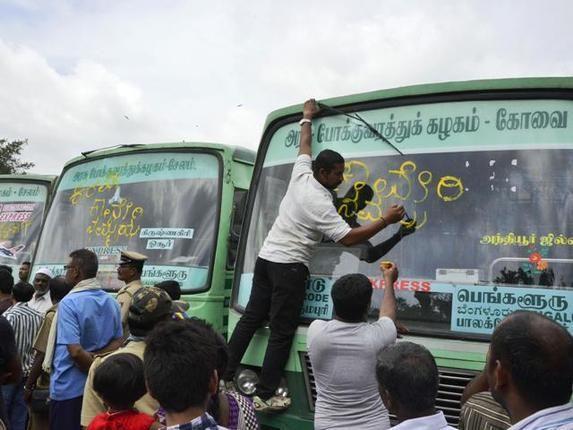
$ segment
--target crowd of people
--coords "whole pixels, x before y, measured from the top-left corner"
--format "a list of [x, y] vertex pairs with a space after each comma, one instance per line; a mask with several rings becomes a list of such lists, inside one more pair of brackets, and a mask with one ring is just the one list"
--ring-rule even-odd
[[[340, 154], [326, 149], [311, 162], [312, 118], [319, 110], [314, 99], [305, 102], [299, 150], [289, 187], [256, 262], [251, 295], [243, 315], [228, 342], [206, 322], [191, 317], [175, 280], [144, 287], [140, 279], [147, 256], [133, 251], [122, 251], [117, 271], [118, 279], [126, 284], [115, 297], [105, 292], [98, 280], [98, 256], [85, 248], [70, 253], [64, 277], [56, 277], [48, 268], [40, 268], [29, 285], [30, 263], [24, 263], [19, 272], [19, 282], [15, 284], [9, 267], [0, 265], [0, 430], [32, 430], [168, 430], [260, 429], [256, 412], [280, 412], [290, 407], [291, 398], [277, 392], [299, 319], [313, 250], [324, 238], [348, 247], [366, 242], [387, 226], [398, 223], [406, 215], [403, 206], [391, 206], [378, 221], [365, 225], [349, 222], [338, 214], [331, 193], [341, 182], [345, 162]], [[385, 289], [377, 321], [367, 322], [372, 299], [372, 285], [366, 276], [356, 273], [340, 277], [332, 286], [333, 320], [312, 322], [307, 331], [307, 347], [317, 387], [314, 422], [315, 429], [390, 429], [451, 429], [443, 413], [435, 407], [439, 386], [439, 370], [431, 353], [421, 344], [397, 340], [401, 327], [397, 320], [394, 286], [399, 270], [393, 262], [380, 263]], [[507, 316], [493, 332], [484, 370], [465, 389], [459, 428], [471, 430], [573, 429], [572, 387], [573, 383], [573, 338], [565, 328], [541, 314], [522, 311]], [[268, 321], [270, 336], [256, 392], [250, 399], [238, 393], [233, 377], [256, 330]], [[402, 230], [393, 241], [369, 246], [364, 258], [369, 263], [381, 258], [408, 232]]]
[[[178, 282], [166, 281], [144, 288], [140, 280], [146, 256], [135, 252], [123, 251], [118, 267], [118, 278], [127, 284], [115, 298], [104, 291], [97, 279], [98, 261], [96, 254], [86, 248], [71, 252], [64, 277], [56, 277], [45, 267], [36, 272], [32, 286], [22, 279], [15, 285], [8, 267], [0, 268], [0, 287], [2, 292], [10, 297], [10, 304], [0, 317], [0, 382], [3, 386], [0, 401], [0, 428], [11, 430], [91, 430], [204, 429], [209, 430], [222, 428], [256, 430], [259, 426], [252, 401], [236, 392], [230, 392], [220, 386], [218, 375], [223, 373], [228, 361], [227, 341], [206, 322], [187, 316], [188, 305], [179, 300], [181, 293]], [[42, 306], [38, 311], [32, 306]]]

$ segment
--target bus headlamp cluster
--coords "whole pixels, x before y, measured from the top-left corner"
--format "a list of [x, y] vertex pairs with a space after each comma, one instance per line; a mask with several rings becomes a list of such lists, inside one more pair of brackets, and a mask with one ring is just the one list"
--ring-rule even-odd
[[243, 394], [249, 396], [254, 395], [259, 379], [257, 373], [250, 369], [242, 369], [238, 374], [236, 378], [236, 386], [239, 391]]

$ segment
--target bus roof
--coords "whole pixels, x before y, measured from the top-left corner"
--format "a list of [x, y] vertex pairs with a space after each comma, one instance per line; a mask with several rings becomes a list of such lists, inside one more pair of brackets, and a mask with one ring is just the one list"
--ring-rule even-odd
[[110, 156], [140, 151], [166, 150], [197, 149], [213, 150], [230, 153], [235, 161], [237, 161], [249, 164], [254, 164], [255, 158], [255, 152], [245, 148], [237, 146], [203, 142], [189, 142], [183, 141], [181, 142], [145, 144], [129, 144], [121, 145], [84, 152], [79, 156], [72, 159], [65, 163], [64, 170], [73, 164], [106, 156]]
[[[449, 82], [414, 85], [355, 94], [320, 100], [326, 104], [339, 107], [347, 105], [377, 100], [400, 98], [424, 95], [448, 94], [469, 92], [536, 89], [573, 89], [573, 77], [530, 77], [523, 78], [493, 79]], [[302, 104], [297, 104], [273, 111], [267, 117], [264, 129], [280, 117], [296, 114], [302, 112]]]
[[47, 175], [25, 174], [4, 174], [0, 176], [0, 182], [17, 181], [21, 180], [26, 181], [43, 182], [52, 183], [58, 178], [54, 175]]

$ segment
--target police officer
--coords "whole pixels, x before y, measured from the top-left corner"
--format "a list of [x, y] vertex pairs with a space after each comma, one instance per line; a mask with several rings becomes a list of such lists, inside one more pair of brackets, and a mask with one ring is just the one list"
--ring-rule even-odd
[[117, 271], [119, 280], [127, 284], [119, 290], [116, 298], [120, 305], [121, 309], [121, 315], [124, 337], [129, 336], [129, 328], [127, 324], [127, 319], [129, 308], [132, 302], [133, 295], [142, 287], [141, 278], [144, 264], [148, 257], [135, 251], [122, 251]]

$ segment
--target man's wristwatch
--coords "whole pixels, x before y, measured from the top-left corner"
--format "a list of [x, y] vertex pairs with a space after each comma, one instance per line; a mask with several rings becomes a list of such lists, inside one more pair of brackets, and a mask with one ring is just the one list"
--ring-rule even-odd
[[302, 125], [306, 123], [312, 124], [312, 120], [310, 119], [304, 118], [300, 120], [299, 123], [300, 126], [304, 126]]

